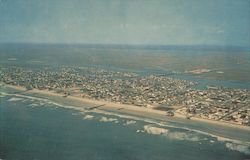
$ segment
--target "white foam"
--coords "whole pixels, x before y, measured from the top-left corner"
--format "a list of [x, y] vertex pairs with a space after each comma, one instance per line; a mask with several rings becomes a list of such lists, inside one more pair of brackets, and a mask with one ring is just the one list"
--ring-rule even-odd
[[[74, 106], [68, 106], [64, 105], [45, 99], [30, 96], [20, 95], [16, 95], [15, 93], [15, 96], [19, 96], [25, 98], [29, 98], [29, 99], [42, 101], [47, 103], [50, 104], [65, 108], [77, 110], [83, 112], [81, 113], [87, 112], [98, 113], [102, 114], [115, 116], [132, 120], [137, 120], [142, 121], [164, 127], [167, 127], [179, 129], [183, 129], [188, 131], [192, 131], [197, 133], [213, 137], [217, 139], [218, 141], [227, 142], [226, 147], [232, 150], [236, 150], [246, 154], [249, 152], [248, 147], [250, 143], [248, 142], [244, 142], [227, 138], [222, 137], [198, 130], [185, 127], [179, 127], [162, 123], [158, 122], [155, 120], [145, 118], [141, 118], [133, 116], [118, 114], [116, 113], [99, 110], [95, 110], [87, 111], [83, 108]], [[178, 140], [182, 140], [197, 141], [202, 140], [197, 136], [195, 136], [191, 134], [188, 134], [180, 132], [167, 132], [167, 129], [157, 127], [153, 127], [153, 129], [151, 125], [151, 127], [146, 127], [146, 130], [137, 130], [137, 132], [145, 132], [145, 131], [150, 134], [163, 134], [168, 138]], [[116, 121], [115, 122], [114, 118], [103, 118], [99, 121], [105, 122], [109, 122], [113, 121], [118, 124], [118, 120]], [[87, 115], [83, 118], [90, 120], [94, 118], [95, 117], [91, 115]], [[2, 95], [12, 95], [10, 94], [2, 93], [4, 94]], [[15, 99], [13, 100], [22, 100], [19, 98]], [[214, 140], [209, 142], [214, 143]]]
[[146, 131], [143, 130], [139, 130], [135, 131], [138, 133], [142, 132], [142, 133]]
[[144, 127], [144, 131], [145, 131], [150, 134], [153, 134], [157, 135], [161, 134], [165, 134], [169, 131], [167, 129], [163, 128], [156, 127], [148, 125], [145, 125]]
[[201, 139], [201, 138], [193, 134], [190, 134], [182, 132], [168, 132], [166, 135], [167, 138], [175, 140], [179, 140], [194, 141], [200, 141]]
[[[169, 139], [176, 140], [180, 140], [195, 141], [199, 141], [202, 139], [196, 135], [190, 133], [180, 132], [171, 132], [168, 130], [164, 128], [157, 127], [149, 125], [145, 125], [144, 127], [144, 131], [147, 133], [157, 135], [162, 135]], [[137, 132], [142, 132], [139, 130], [137, 130]]]
[[245, 154], [250, 155], [250, 146], [243, 145], [239, 144], [230, 143], [226, 143], [226, 147], [230, 150], [238, 151]]
[[122, 125], [128, 125], [135, 124], [137, 122], [133, 120], [128, 120]]
[[24, 100], [21, 98], [11, 97], [13, 98], [8, 99], [8, 101], [12, 102]]
[[103, 117], [98, 121], [103, 122], [113, 122], [118, 123], [118, 119], [114, 118], [111, 118]]
[[222, 71], [217, 71], [216, 73], [221, 74], [225, 73]]
[[0, 92], [0, 95], [5, 96], [11, 95], [9, 94], [4, 92]]
[[[176, 126], [167, 124], [161, 123], [156, 120], [155, 120], [144, 118], [137, 117], [128, 115], [124, 115], [112, 112], [109, 112], [101, 110], [93, 110], [89, 111], [84, 109], [83, 107], [69, 106], [60, 104], [47, 99], [40, 98], [24, 95], [14, 94], [10, 94], [2, 92], [0, 93], [3, 95], [12, 95], [24, 98], [28, 98], [32, 100], [37, 100], [41, 101], [61, 107], [69, 109], [72, 109], [83, 112], [98, 113], [108, 115], [116, 116], [120, 118], [123, 118], [133, 120], [142, 121], [148, 123], [157, 125], [163, 127], [167, 127], [179, 129], [183, 129], [187, 131], [190, 131], [205, 135], [210, 136], [215, 138], [219, 141], [227, 142], [231, 142], [232, 144], [237, 145], [249, 146], [250, 144], [250, 142], [244, 142], [227, 138], [222, 137], [212, 134], [202, 131], [196, 129], [192, 129], [185, 127]], [[171, 133], [168, 135], [165, 134], [165, 135], [171, 137], [169, 138], [174, 138], [182, 140], [186, 140], [189, 139], [193, 141], [197, 141], [199, 139], [196, 137], [190, 137], [189, 135], [185, 135], [181, 133]], [[88, 119], [93, 119], [93, 118], [90, 114], [89, 116], [84, 116]], [[118, 121], [115, 121], [115, 123], [118, 123]], [[156, 127], [154, 128], [158, 128], [160, 127]], [[165, 131], [167, 130], [163, 128]], [[139, 132], [143, 132], [145, 131], [141, 131]], [[162, 132], [164, 132], [163, 129]], [[153, 132], [156, 133], [158, 132]]]
[[72, 113], [71, 115], [76, 116], [80, 115], [84, 115], [84, 113], [80, 112], [76, 113]]
[[43, 61], [34, 60], [30, 60], [25, 62], [32, 63], [42, 63]]
[[3, 92], [0, 92], [0, 97], [5, 97], [7, 94]]
[[24, 95], [16, 94], [10, 94], [8, 95], [13, 95], [19, 97], [25, 98], [33, 100], [43, 101], [46, 102], [50, 102], [48, 99], [35, 97], [31, 96]]
[[39, 105], [42, 106], [46, 104], [47, 103], [40, 102]]
[[40, 105], [36, 103], [32, 103], [32, 104], [27, 105], [33, 107], [38, 107]]
[[16, 58], [9, 58], [6, 60], [11, 61], [16, 61], [18, 59]]
[[82, 119], [89, 120], [90, 120], [94, 118], [94, 116], [92, 115], [87, 115]]
[[245, 142], [238, 140], [236, 140], [228, 138], [217, 136], [211, 135], [211, 136], [216, 138], [218, 141], [223, 142], [227, 142], [239, 145], [249, 146], [250, 148], [250, 143], [247, 141], [243, 141]]

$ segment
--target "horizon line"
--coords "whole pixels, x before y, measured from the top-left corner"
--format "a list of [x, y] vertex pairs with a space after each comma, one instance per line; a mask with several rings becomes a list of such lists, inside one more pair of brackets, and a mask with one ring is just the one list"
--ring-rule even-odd
[[74, 46], [94, 46], [98, 47], [105, 46], [114, 46], [123, 48], [124, 47], [139, 47], [146, 48], [169, 47], [187, 47], [206, 48], [219, 48], [223, 49], [228, 48], [238, 48], [250, 50], [250, 44], [249, 46], [241, 45], [237, 45], [223, 44], [225, 45], [217, 44], [138, 44], [140, 43], [136, 44], [128, 43], [127, 44], [123, 43], [72, 43], [54, 42], [0, 42], [0, 45], [55, 45]]

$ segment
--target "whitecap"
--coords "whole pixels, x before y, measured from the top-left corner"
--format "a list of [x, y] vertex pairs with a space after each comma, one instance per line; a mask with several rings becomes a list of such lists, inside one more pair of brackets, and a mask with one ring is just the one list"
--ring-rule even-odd
[[1, 97], [2, 96], [7, 96], [11, 94], [9, 94], [4, 92], [0, 92]]
[[154, 134], [157, 135], [161, 134], [165, 134], [169, 131], [167, 129], [163, 128], [156, 127], [148, 125], [145, 125], [144, 127], [144, 131], [150, 134]]
[[36, 103], [32, 103], [32, 104], [27, 105], [33, 107], [38, 107], [40, 105]]
[[[193, 133], [177, 132], [171, 132], [167, 129], [153, 126], [149, 125], [145, 125], [144, 127], [144, 131], [147, 133], [157, 135], [162, 135], [169, 139], [174, 140], [178, 140], [195, 141], [200, 141], [201, 139], [200, 137]], [[136, 131], [139, 132], [140, 132], [140, 130]]]
[[111, 118], [103, 117], [98, 121], [103, 122], [113, 122], [118, 123], [118, 119], [114, 118]]
[[1, 92], [0, 93], [0, 97], [4, 97], [7, 96], [7, 93]]
[[194, 141], [199, 141], [201, 140], [200, 137], [196, 136], [195, 134], [191, 134], [182, 132], [168, 132], [166, 135], [167, 138], [175, 140], [179, 140]]
[[88, 120], [90, 120], [94, 118], [94, 116], [92, 115], [86, 115], [86, 117], [85, 115], [83, 119]]
[[24, 100], [22, 98], [18, 98], [14, 97], [9, 99], [7, 100], [11, 102], [12, 102]]
[[133, 120], [128, 120], [122, 125], [128, 125], [135, 124], [137, 122]]
[[245, 154], [250, 155], [250, 146], [240, 144], [230, 143], [226, 143], [226, 147], [230, 150], [238, 151]]
[[16, 61], [18, 59], [16, 58], [9, 58], [6, 60], [11, 61]]
[[[162, 127], [168, 127], [172, 128], [183, 129], [187, 131], [191, 131], [200, 134], [210, 136], [216, 138], [217, 138], [218, 141], [230, 142], [234, 144], [241, 145], [249, 145], [250, 143], [248, 142], [244, 142], [236, 140], [220, 137], [216, 135], [212, 134], [196, 129], [191, 129], [187, 127], [183, 127], [166, 124], [159, 122], [155, 120], [133, 116], [120, 114], [106, 111], [96, 110], [88, 111], [83, 108], [84, 107], [69, 106], [63, 105], [47, 99], [39, 98], [25, 95], [13, 94], [9, 94], [1, 92], [2, 95], [12, 95], [24, 98], [28, 98], [34, 100], [40, 100], [47, 103], [55, 105], [59, 107], [68, 108], [68, 109], [72, 109], [83, 112], [90, 112], [103, 114], [108, 115], [116, 116], [120, 118], [123, 118], [132, 120], [141, 121], [152, 124]], [[171, 138], [175, 138], [181, 140], [187, 140], [196, 141], [200, 138], [198, 137], [176, 133], [171, 133], [168, 135], [168, 134], [164, 134], [166, 137], [169, 136]], [[151, 130], [146, 127], [146, 129], [148, 129], [151, 134], [155, 133], [159, 133], [159, 131], [157, 132], [155, 132]], [[85, 115], [86, 119], [92, 119], [94, 118], [90, 115], [86, 116]], [[166, 129], [162, 128], [163, 129], [161, 134], [163, 134], [164, 130], [165, 130], [166, 133]], [[118, 121], [113, 121], [116, 123], [120, 122], [117, 120]], [[148, 133], [144, 128], [143, 132], [145, 131]], [[154, 128], [158, 128], [160, 127], [156, 127]]]
[[216, 73], [221, 74], [225, 73], [222, 71], [217, 71]]
[[84, 113], [82, 112], [78, 112], [70, 114], [73, 116], [84, 115]]

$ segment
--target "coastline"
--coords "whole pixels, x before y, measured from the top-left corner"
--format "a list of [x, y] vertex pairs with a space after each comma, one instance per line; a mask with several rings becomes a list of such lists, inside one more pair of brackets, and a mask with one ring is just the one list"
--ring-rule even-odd
[[60, 107], [68, 109], [72, 109], [78, 111], [84, 111], [88, 110], [91, 112], [102, 113], [120, 116], [129, 117], [136, 120], [140, 120], [161, 126], [172, 127], [192, 131], [203, 134], [208, 135], [217, 139], [220, 141], [230, 142], [232, 143], [250, 145], [250, 127], [236, 124], [232, 124], [218, 121], [204, 119], [193, 117], [191, 119], [187, 119], [186, 116], [180, 114], [176, 114], [172, 117], [166, 116], [166, 112], [158, 110], [130, 105], [120, 104], [105, 101], [93, 100], [85, 98], [77, 97], [73, 96], [63, 97], [63, 94], [59, 94], [52, 91], [35, 89], [31, 90], [27, 90], [23, 87], [19, 86], [8, 85], [0, 83], [0, 87], [3, 87], [7, 89], [12, 89], [15, 91], [20, 91], [22, 92], [12, 94], [14, 95], [23, 97], [30, 96], [36, 98], [41, 98], [56, 103]]
[[[126, 113], [127, 112], [135, 112], [135, 114], [139, 116], [143, 115], [145, 116], [149, 114], [154, 115], [156, 119], [158, 115], [159, 116], [166, 116], [166, 112], [164, 111], [148, 108], [135, 106], [131, 105], [114, 103], [115, 102], [109, 102], [102, 100], [96, 100], [85, 98], [78, 97], [74, 96], [68, 96], [64, 98], [67, 99], [80, 102], [84, 104], [91, 104], [96, 106], [100, 106], [100, 108], [104, 109], [108, 109], [117, 110], [117, 111]], [[238, 128], [238, 129], [250, 131], [250, 127], [232, 123], [220, 121], [205, 119], [196, 117], [192, 117], [189, 121], [199, 122], [211, 124], [225, 127], [225, 126], [233, 128]], [[44, 90], [33, 89], [27, 91], [24, 87], [11, 85], [4, 84], [2, 83], [3, 86], [21, 91], [25, 91], [26, 93], [33, 94], [40, 94], [46, 96], [62, 97], [64, 95], [62, 94], [56, 93], [52, 91]], [[170, 118], [174, 118], [186, 120], [186, 116], [175, 112], [175, 113], [174, 117], [167, 117]]]

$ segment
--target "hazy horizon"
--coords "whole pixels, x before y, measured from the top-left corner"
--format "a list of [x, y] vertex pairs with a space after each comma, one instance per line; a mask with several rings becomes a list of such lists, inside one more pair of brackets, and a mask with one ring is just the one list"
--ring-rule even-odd
[[103, 47], [117, 47], [121, 49], [124, 48], [136, 48], [155, 49], [170, 49], [174, 48], [179, 49], [177, 48], [184, 49], [216, 49], [237, 49], [246, 51], [250, 51], [250, 46], [232, 45], [215, 45], [209, 44], [211, 45], [202, 44], [204, 45], [198, 44], [181, 44], [177, 45], [173, 44], [132, 44], [112, 43], [107, 44], [103, 43], [64, 43], [56, 42], [52, 43], [44, 42], [0, 42], [0, 45], [4, 46], [11, 45], [22, 45], [26, 46], [30, 45], [43, 46], [67, 46], [90, 47], [98, 47], [96, 48]]
[[43, 1], [33, 1], [29, 0], [25, 1], [13, 0], [14, 1], [0, 0], [0, 43], [45, 43], [78, 44], [106, 44], [129, 45], [205, 45], [228, 46], [241, 46], [249, 48], [250, 36], [250, 7], [249, 9], [250, 1], [246, 0], [235, 1], [233, 0], [210, 1], [180, 0], [176, 1], [172, 0], [165, 1], [161, 0], [151, 1], [128, 1], [112, 0], [102, 1], [98, 0], [92, 1], [85, 0], [81, 1], [77, 0], [70, 1], [64, 0], [56, 0], [52, 2], [47, 0]]

